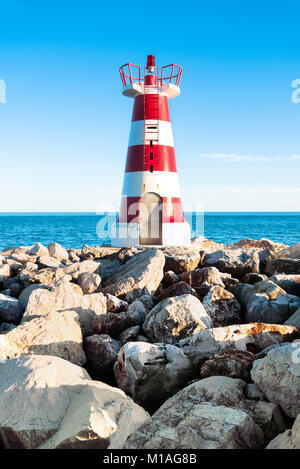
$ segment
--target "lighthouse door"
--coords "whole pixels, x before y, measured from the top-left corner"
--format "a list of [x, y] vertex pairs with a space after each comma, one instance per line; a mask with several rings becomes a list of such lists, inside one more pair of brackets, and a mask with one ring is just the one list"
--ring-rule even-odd
[[142, 245], [162, 245], [162, 199], [158, 194], [154, 193], [147, 193], [143, 195], [140, 204], [140, 213], [139, 236], [139, 243]]

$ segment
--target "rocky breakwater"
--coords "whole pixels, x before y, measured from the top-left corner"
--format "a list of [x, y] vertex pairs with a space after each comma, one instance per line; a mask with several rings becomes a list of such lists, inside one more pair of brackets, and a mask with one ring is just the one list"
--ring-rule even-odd
[[193, 240], [190, 248], [122, 248], [85, 246], [81, 249], [66, 249], [56, 243], [6, 248], [0, 255], [0, 442], [7, 448], [78, 448], [93, 448], [214, 449], [300, 448], [300, 245], [287, 246], [267, 240], [243, 240], [227, 246], [200, 237]]

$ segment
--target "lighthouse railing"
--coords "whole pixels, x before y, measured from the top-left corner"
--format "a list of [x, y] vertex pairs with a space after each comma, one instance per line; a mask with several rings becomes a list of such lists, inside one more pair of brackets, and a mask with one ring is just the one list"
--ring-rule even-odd
[[[167, 82], [168, 80], [171, 85], [172, 83], [179, 87], [183, 68], [176, 64], [171, 64], [161, 67], [161, 71], [160, 82], [161, 86], [163, 85], [163, 81]], [[164, 76], [165, 71], [167, 75], [169, 72], [169, 76]], [[171, 67], [171, 70], [167, 70], [165, 69], [170, 69]], [[175, 83], [173, 83], [173, 80], [175, 80]]]
[[[141, 75], [141, 67], [137, 65], [131, 63], [127, 63], [127, 64], [122, 65], [119, 70], [123, 86], [127, 86], [129, 84], [133, 84], [133, 82], [138, 82], [140, 85], [144, 80], [144, 79]], [[128, 78], [128, 83], [127, 81]]]

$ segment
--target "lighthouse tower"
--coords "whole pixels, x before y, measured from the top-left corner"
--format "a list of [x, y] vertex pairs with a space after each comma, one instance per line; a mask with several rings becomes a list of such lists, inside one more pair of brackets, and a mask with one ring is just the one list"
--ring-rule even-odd
[[176, 162], [168, 100], [180, 95], [179, 85], [183, 68], [173, 64], [159, 68], [155, 66], [155, 59], [153, 55], [149, 55], [147, 59], [147, 65], [142, 72], [141, 67], [129, 63], [124, 65], [119, 69], [123, 86], [123, 95], [134, 99], [133, 111], [129, 139], [127, 158], [124, 177], [121, 203], [119, 215], [112, 238], [112, 245], [123, 246], [154, 245], [175, 246], [185, 246], [190, 244], [190, 225], [184, 220]]

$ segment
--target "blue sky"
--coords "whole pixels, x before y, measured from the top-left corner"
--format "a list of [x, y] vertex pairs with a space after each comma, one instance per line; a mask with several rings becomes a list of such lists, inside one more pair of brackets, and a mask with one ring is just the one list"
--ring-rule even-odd
[[0, 104], [0, 211], [99, 211], [105, 208], [118, 208], [126, 156], [132, 101], [122, 96], [118, 67], [129, 61], [143, 66], [148, 53], [155, 54], [159, 65], [177, 63], [184, 66], [180, 97], [170, 101], [177, 160], [183, 199], [187, 206], [212, 211], [300, 211], [299, 175], [300, 171], [300, 105], [292, 102], [292, 81], [300, 78], [299, 42], [300, 6], [298, 0], [285, 2], [263, 1], [165, 1], [149, 10], [149, 3], [108, 2], [90, 1], [60, 1], [10, 0], [0, 5], [0, 78], [6, 82], [6, 104]]

